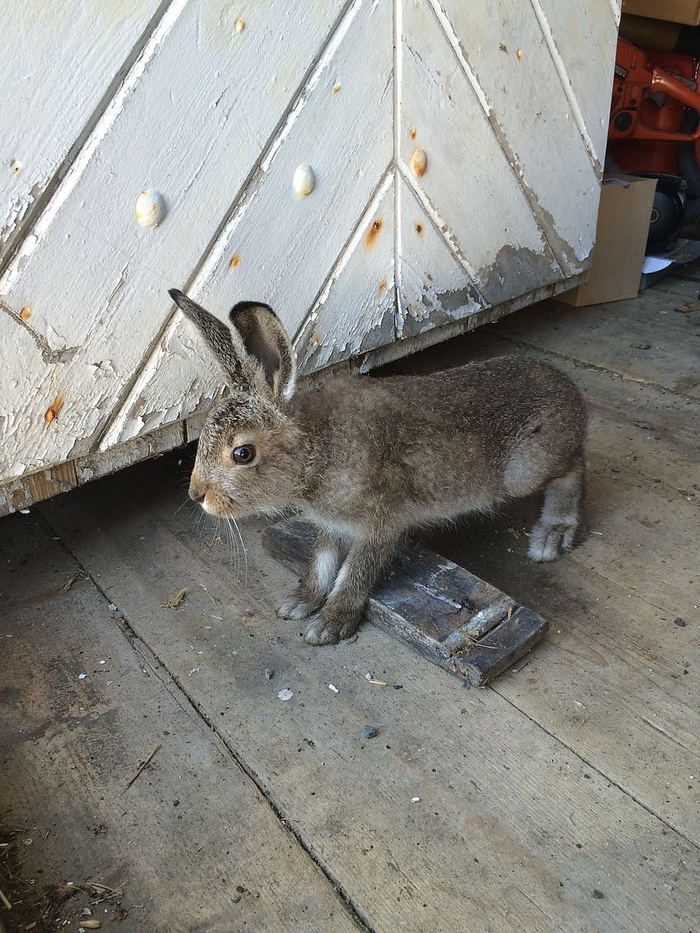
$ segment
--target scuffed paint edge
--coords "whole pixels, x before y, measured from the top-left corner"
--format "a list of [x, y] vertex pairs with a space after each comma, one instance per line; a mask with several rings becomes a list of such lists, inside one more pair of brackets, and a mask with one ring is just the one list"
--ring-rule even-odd
[[556, 282], [498, 304], [470, 314], [465, 317], [410, 336], [381, 348], [370, 352], [356, 362], [360, 372], [365, 373], [379, 367], [469, 332], [484, 325], [492, 323], [522, 308], [570, 290], [587, 281], [590, 273], [587, 271], [561, 282]]
[[55, 465], [50, 468], [23, 476], [0, 485], [0, 517], [28, 508], [38, 502], [68, 491], [142, 461], [167, 452], [188, 442], [186, 422], [178, 421], [163, 427], [152, 433], [132, 440], [101, 454], [93, 454]]
[[609, 2], [615, 25], [616, 31], [619, 27], [621, 18], [622, 6], [622, 0], [609, 0]]

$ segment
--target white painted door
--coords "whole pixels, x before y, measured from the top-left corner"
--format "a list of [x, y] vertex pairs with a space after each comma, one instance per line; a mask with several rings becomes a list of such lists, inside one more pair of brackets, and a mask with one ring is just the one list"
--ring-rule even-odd
[[[437, 339], [572, 285], [587, 267], [593, 243], [620, 0], [570, 4], [547, 0], [305, 0], [170, 0], [74, 0], [38, 6], [7, 0], [0, 6], [0, 57], [3, 79], [0, 190], [0, 337], [4, 349], [0, 386], [0, 514], [185, 440], [196, 433], [197, 417], [217, 391], [217, 375], [206, 352], [169, 301], [167, 287], [182, 287], [221, 317], [236, 300], [257, 298], [273, 305], [295, 340], [303, 372], [369, 353], [368, 362]], [[142, 226], [135, 216], [137, 200], [145, 188], [162, 197], [163, 215], [156, 226]], [[293, 182], [301, 164], [314, 185], [303, 197]]]

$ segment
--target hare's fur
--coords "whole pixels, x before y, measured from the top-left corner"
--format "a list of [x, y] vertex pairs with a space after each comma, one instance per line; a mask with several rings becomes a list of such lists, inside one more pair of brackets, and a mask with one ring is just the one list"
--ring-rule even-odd
[[[307, 620], [306, 641], [315, 644], [332, 643], [355, 634], [367, 601], [399, 538], [407, 531], [475, 511], [486, 511], [508, 499], [544, 490], [544, 507], [530, 537], [529, 556], [536, 561], [552, 561], [575, 544], [584, 532], [581, 514], [584, 477], [585, 404], [572, 382], [558, 370], [537, 362], [505, 356], [432, 374], [375, 378], [351, 375], [331, 378], [320, 386], [295, 390], [295, 365], [291, 343], [269, 307], [245, 303], [231, 311], [231, 329], [179, 292], [170, 292], [182, 311], [198, 326], [222, 368], [231, 393], [211, 411], [202, 431], [189, 492], [210, 513], [237, 518], [256, 513], [276, 515], [292, 509], [317, 527], [317, 537], [311, 560], [296, 592], [280, 606], [282, 617]], [[250, 463], [233, 463], [232, 451], [255, 451]]]

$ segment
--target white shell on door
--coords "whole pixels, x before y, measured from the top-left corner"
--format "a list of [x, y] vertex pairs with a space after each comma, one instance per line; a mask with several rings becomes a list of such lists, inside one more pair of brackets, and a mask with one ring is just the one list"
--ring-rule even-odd
[[0, 172], [0, 325], [4, 355], [0, 378], [0, 514], [189, 438], [183, 420], [207, 407], [218, 390], [218, 376], [203, 346], [171, 304], [166, 289], [180, 286], [222, 318], [235, 301], [252, 298], [272, 304], [296, 342], [302, 373], [365, 354], [397, 353], [570, 286], [587, 267], [593, 244], [619, 8], [618, 0], [563, 5], [552, 0], [490, 0], [476, 5], [453, 0], [208, 1], [74, 0], [42, 7], [6, 0], [0, 11], [0, 48], [4, 78]]

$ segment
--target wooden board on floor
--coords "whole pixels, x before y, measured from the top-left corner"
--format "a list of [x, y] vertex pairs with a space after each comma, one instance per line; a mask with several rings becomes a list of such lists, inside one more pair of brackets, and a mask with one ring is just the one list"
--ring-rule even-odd
[[[76, 930], [82, 910], [92, 900], [83, 891], [95, 884], [121, 893], [93, 908], [93, 918], [114, 929], [224, 933], [244, 928], [275, 933], [285, 929], [356, 931], [356, 923], [337, 891], [302, 848], [231, 753], [202, 720], [156, 658], [120, 624], [121, 617], [37, 515], [17, 515], [1, 521], [0, 638], [0, 836], [6, 845], [0, 852], [0, 887], [13, 908], [0, 910], [7, 932], [56, 929], [54, 918], [69, 921]], [[153, 600], [148, 610], [155, 623], [167, 629], [172, 613]], [[46, 889], [55, 902], [55, 910], [42, 919]], [[150, 764], [128, 788], [141, 763], [157, 748]], [[61, 901], [67, 882], [84, 889]]]
[[[525, 606], [519, 605], [507, 595], [457, 564], [414, 542], [403, 542], [394, 555], [384, 578], [369, 599], [364, 620], [381, 626], [435, 663], [474, 686], [484, 686], [519, 660], [543, 638], [548, 628], [547, 621]], [[281, 521], [265, 529], [262, 539], [266, 550], [296, 574], [302, 574], [310, 559], [315, 535], [311, 526], [293, 518]]]
[[[591, 750], [583, 708], [587, 694], [630, 692], [630, 705], [601, 709], [590, 728], [595, 736], [616, 717], [637, 716], [643, 697], [622, 654], [627, 633], [616, 627], [620, 656], [598, 660], [594, 632], [582, 594], [578, 592], [578, 630], [560, 652], [544, 649], [550, 665], [540, 664], [533, 684], [533, 661], [512, 675], [513, 691], [469, 691], [382, 631], [365, 625], [357, 641], [320, 649], [305, 645], [295, 624], [279, 621], [274, 610], [295, 579], [263, 553], [256, 524], [246, 524], [247, 572], [239, 560], [237, 581], [225, 543], [198, 538], [178, 487], [176, 463], [165, 460], [109, 480], [109, 491], [94, 484], [47, 505], [41, 510], [133, 627], [263, 789], [282, 817], [293, 823], [302, 842], [372, 930], [453, 931], [457, 929], [611, 931], [625, 929], [683, 931], [692, 927], [700, 897], [698, 842], [692, 816], [673, 811], [677, 829], [652, 811], [646, 799], [658, 796], [659, 770], [651, 770], [650, 788], [637, 798], [606, 772], [617, 765], [616, 749], [607, 746], [591, 760], [558, 738], [558, 731], [578, 721], [579, 735], [571, 745]], [[529, 711], [545, 680], [555, 681], [561, 706], [539, 725]], [[692, 753], [679, 748], [676, 773], [663, 775], [663, 782], [687, 783]], [[184, 586], [189, 590], [181, 607], [165, 618], [156, 608]], [[665, 748], [666, 737], [650, 727], [644, 763]], [[363, 740], [363, 725], [377, 727], [378, 737]], [[642, 677], [648, 699], [657, 695], [654, 683]], [[638, 611], [642, 601], [631, 596], [629, 605]], [[562, 595], [573, 612], [569, 592]]]

